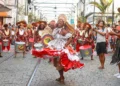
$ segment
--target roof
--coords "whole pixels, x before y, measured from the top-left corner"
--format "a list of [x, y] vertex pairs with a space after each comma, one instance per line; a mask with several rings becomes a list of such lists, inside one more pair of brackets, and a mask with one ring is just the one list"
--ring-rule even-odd
[[4, 12], [12, 10], [11, 9], [1, 4], [0, 5], [0, 12]]

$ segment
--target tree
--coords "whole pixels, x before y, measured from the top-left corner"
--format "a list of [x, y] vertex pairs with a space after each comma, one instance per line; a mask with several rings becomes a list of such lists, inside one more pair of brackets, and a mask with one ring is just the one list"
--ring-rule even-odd
[[118, 14], [117, 12], [116, 17], [120, 16], [120, 8], [118, 8]]
[[102, 14], [102, 18], [105, 13], [107, 9], [111, 4], [113, 1], [114, 0], [100, 0], [100, 3], [96, 2], [93, 2], [93, 1], [89, 3], [91, 4], [98, 8], [101, 12], [100, 13]]
[[82, 16], [78, 17], [78, 19], [79, 21], [84, 23], [87, 22], [87, 18], [93, 14], [93, 12], [86, 15], [87, 16]]

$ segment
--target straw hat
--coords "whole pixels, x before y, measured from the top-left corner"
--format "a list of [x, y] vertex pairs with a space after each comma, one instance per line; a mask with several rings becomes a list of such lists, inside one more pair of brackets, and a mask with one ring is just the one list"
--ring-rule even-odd
[[27, 29], [29, 29], [33, 28], [33, 25], [32, 24], [28, 24], [27, 27]]
[[21, 21], [17, 22], [17, 25], [21, 25], [25, 27], [27, 26], [27, 23], [24, 21]]
[[43, 23], [46, 25], [47, 25], [47, 22], [45, 21], [39, 21], [40, 24]]

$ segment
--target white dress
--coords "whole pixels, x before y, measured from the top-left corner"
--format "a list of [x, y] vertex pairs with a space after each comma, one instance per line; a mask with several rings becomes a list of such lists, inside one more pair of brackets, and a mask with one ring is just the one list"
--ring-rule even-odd
[[80, 62], [79, 58], [76, 54], [76, 53], [74, 54], [70, 53], [69, 49], [67, 48], [64, 49], [65, 43], [67, 42], [68, 38], [72, 37], [72, 34], [70, 33], [68, 33], [64, 36], [60, 34], [60, 32], [62, 28], [58, 28], [54, 29], [54, 30], [52, 34], [54, 38], [54, 40], [50, 41], [48, 44], [48, 48], [51, 48], [49, 49], [44, 49], [43, 47], [43, 50], [33, 50], [32, 53], [34, 55], [37, 57], [44, 58], [47, 56], [49, 57], [53, 56], [51, 57], [58, 56], [59, 58], [60, 63], [63, 67], [65, 72], [66, 72], [71, 69], [81, 68], [84, 67], [84, 64]]
[[59, 50], [64, 49], [65, 43], [67, 42], [68, 38], [72, 37], [72, 34], [70, 33], [68, 33], [64, 36], [60, 34], [60, 32], [62, 28], [58, 28], [54, 29], [54, 30], [52, 34], [54, 38], [54, 40], [53, 40], [48, 43], [48, 46]]

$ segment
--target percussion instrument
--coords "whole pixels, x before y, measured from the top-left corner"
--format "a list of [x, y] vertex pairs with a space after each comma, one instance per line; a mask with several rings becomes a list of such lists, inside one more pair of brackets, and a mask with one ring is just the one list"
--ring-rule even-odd
[[92, 46], [88, 45], [84, 45], [80, 47], [80, 53], [82, 57], [91, 56], [92, 54]]
[[52, 35], [48, 34], [47, 34], [43, 36], [42, 39], [42, 44], [45, 46], [47, 46], [50, 41], [54, 39], [53, 38]]
[[44, 46], [40, 43], [35, 43], [37, 44], [34, 44], [35, 49], [42, 49], [43, 47]]
[[86, 42], [81, 39], [78, 39], [78, 43], [82, 44], [82, 45]]
[[3, 39], [3, 46], [5, 46], [5, 47], [9, 45], [9, 40], [5, 39], [4, 41]]
[[15, 42], [15, 52], [25, 52], [25, 42]]
[[29, 38], [29, 42], [32, 43], [34, 42], [34, 38]]

